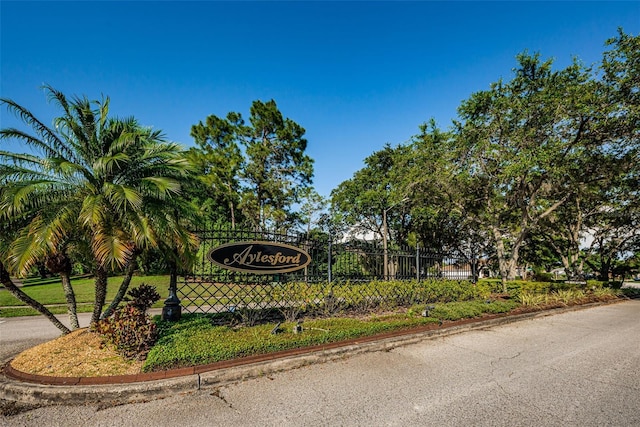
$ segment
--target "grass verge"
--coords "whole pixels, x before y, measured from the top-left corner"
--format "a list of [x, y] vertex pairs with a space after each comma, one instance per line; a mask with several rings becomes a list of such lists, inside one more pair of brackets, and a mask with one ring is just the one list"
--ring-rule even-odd
[[[41, 284], [37, 282], [33, 284], [25, 284], [21, 289], [28, 295], [37, 301], [45, 305], [67, 304], [60, 280], [54, 282]], [[76, 300], [79, 305], [85, 303], [93, 303], [95, 296], [95, 283], [93, 278], [74, 278], [71, 282], [76, 296]], [[136, 287], [144, 283], [154, 286], [161, 292], [169, 288], [169, 276], [133, 276], [129, 289]], [[24, 303], [16, 298], [7, 290], [0, 286], [0, 307], [4, 307], [0, 313], [0, 317], [12, 317], [13, 310], [5, 310], [5, 308], [12, 307], [24, 307]], [[108, 277], [107, 296], [107, 301], [112, 300], [122, 282], [123, 276]], [[36, 310], [32, 310], [19, 315], [33, 315], [37, 314]], [[65, 313], [67, 308], [63, 308], [60, 313]], [[163, 306], [160, 302], [156, 306]], [[59, 313], [54, 311], [54, 315]]]
[[395, 331], [447, 320], [456, 320], [469, 317], [477, 317], [487, 313], [501, 313], [508, 312], [519, 306], [515, 301], [472, 301], [441, 304], [437, 304], [427, 318], [420, 315], [425, 308], [417, 305], [404, 313], [371, 316], [366, 318], [338, 317], [305, 320], [301, 325], [302, 331], [294, 334], [296, 323], [284, 322], [278, 328], [276, 322], [249, 327], [214, 326], [211, 315], [184, 315], [181, 321], [175, 323], [163, 322], [158, 319], [160, 338], [149, 353], [143, 367], [144, 372], [206, 364], [248, 356], [306, 347], [374, 335], [386, 332]]
[[[0, 318], [6, 318], [26, 316], [35, 316], [40, 314], [37, 310], [24, 306], [17, 307], [0, 307]], [[48, 306], [49, 311], [56, 315], [61, 314], [67, 314], [67, 310], [66, 306], [60, 305]], [[88, 313], [93, 311], [93, 304], [89, 303], [77, 304], [77, 313]]]

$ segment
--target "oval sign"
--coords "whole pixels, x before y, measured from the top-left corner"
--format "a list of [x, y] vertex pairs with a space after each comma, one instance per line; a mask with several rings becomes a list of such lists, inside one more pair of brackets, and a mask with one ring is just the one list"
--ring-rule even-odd
[[226, 269], [241, 272], [248, 272], [256, 274], [270, 274], [291, 272], [304, 268], [310, 263], [311, 259], [307, 252], [299, 248], [282, 243], [259, 241], [250, 241], [248, 242], [237, 242], [221, 245], [209, 251], [207, 258], [213, 263]]

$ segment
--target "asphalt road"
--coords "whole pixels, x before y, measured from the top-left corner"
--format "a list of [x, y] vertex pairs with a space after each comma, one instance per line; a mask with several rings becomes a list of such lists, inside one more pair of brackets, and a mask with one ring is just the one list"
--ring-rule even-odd
[[[43, 316], [29, 316], [27, 317], [5, 318], [0, 318], [0, 362], [4, 362], [24, 350], [56, 338], [60, 336], [61, 332], [47, 319]], [[91, 313], [79, 313], [78, 316], [80, 327], [88, 327], [90, 322]], [[70, 323], [68, 319], [68, 314], [55, 316], [69, 328]], [[153, 314], [160, 314], [161, 309], [154, 309], [150, 311]]]
[[[298, 426], [400, 426], [408, 425], [449, 426], [640, 426], [640, 299], [626, 302], [549, 316], [425, 341], [386, 352], [369, 353], [253, 379], [211, 390], [188, 393], [154, 401], [110, 407], [86, 406], [77, 407], [60, 405], [35, 409], [1, 419], [0, 425], [13, 426]], [[20, 323], [7, 320], [0, 327], [3, 355], [5, 351], [7, 329]], [[36, 339], [22, 331], [26, 343]]]

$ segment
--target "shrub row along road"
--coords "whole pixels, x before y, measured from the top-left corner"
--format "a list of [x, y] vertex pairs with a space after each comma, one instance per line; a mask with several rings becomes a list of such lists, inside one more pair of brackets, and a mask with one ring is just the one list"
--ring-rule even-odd
[[156, 401], [105, 408], [60, 406], [35, 409], [1, 420], [7, 426], [137, 426], [143, 424], [150, 426], [204, 426], [225, 425], [248, 426], [385, 426], [389, 425], [488, 426], [599, 426], [606, 425], [623, 426], [640, 425], [640, 337], [640, 299], [565, 313], [430, 340], [385, 352], [370, 353], [253, 379], [211, 390], [179, 395]]

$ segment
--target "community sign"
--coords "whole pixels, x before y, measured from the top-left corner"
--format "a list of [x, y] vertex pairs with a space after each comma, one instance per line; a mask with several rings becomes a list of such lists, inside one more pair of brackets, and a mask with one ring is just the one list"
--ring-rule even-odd
[[211, 262], [223, 268], [240, 272], [247, 272], [257, 274], [270, 274], [292, 272], [304, 268], [310, 263], [311, 259], [307, 252], [297, 247], [277, 242], [256, 241], [228, 243], [209, 250], [207, 257]]

